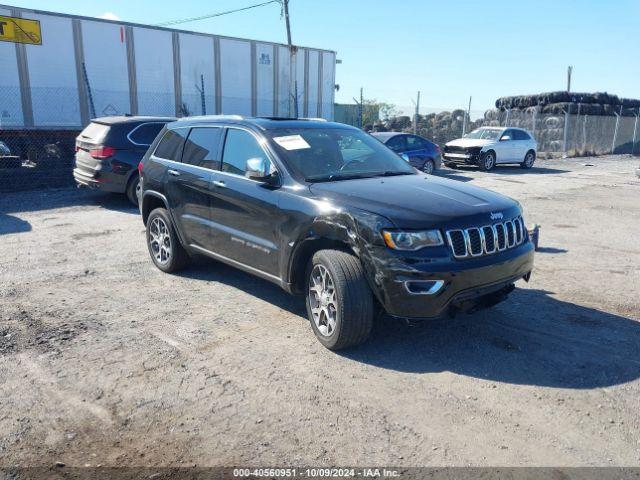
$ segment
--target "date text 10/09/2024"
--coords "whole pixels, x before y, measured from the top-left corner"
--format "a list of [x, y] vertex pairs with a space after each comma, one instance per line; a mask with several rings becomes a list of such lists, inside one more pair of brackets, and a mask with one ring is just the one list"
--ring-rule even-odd
[[400, 472], [394, 469], [380, 468], [262, 468], [237, 468], [233, 470], [233, 477], [259, 477], [304, 478], [355, 478], [359, 477], [366, 478], [392, 478], [400, 476]]

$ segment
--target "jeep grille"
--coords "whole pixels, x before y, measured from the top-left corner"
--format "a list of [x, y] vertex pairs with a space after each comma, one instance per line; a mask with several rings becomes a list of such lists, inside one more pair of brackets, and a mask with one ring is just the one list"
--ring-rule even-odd
[[445, 233], [455, 258], [469, 258], [492, 254], [506, 250], [522, 244], [526, 239], [526, 231], [522, 218], [519, 216], [511, 220], [501, 223], [463, 229], [457, 229], [449, 230]]

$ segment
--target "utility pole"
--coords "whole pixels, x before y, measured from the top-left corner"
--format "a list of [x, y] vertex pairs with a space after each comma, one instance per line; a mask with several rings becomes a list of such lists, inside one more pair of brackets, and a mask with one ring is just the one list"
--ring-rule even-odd
[[419, 115], [420, 99], [420, 91], [418, 91], [417, 94], [417, 99], [415, 105], [415, 111], [413, 125], [413, 133], [417, 135], [417, 127]]
[[467, 121], [470, 121], [470, 113], [472, 98], [472, 96], [470, 96], [469, 100], [468, 109], [465, 116], [464, 117], [463, 122], [463, 126], [462, 135], [464, 136], [466, 132]]
[[362, 129], [363, 125], [363, 106], [364, 108], [363, 101], [363, 89], [361, 86], [360, 93], [360, 98], [359, 102], [356, 98], [352, 98], [358, 107], [358, 127]]
[[287, 36], [287, 40], [290, 56], [290, 79], [293, 79], [293, 107], [294, 117], [297, 118], [299, 110], [298, 107], [298, 97], [297, 78], [295, 78], [296, 68], [295, 69], [296, 55], [295, 48], [292, 44], [291, 36], [289, 10], [288, 7], [289, 0], [283, 0], [283, 8], [284, 12]]
[[567, 73], [567, 92], [570, 92], [571, 90], [571, 79], [573, 67], [572, 66], [568, 66]]

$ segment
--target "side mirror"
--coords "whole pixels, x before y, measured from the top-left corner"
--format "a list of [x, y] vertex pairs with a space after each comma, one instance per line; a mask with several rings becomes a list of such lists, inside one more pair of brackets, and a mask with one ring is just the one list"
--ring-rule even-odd
[[406, 154], [401, 154], [401, 156], [408, 164], [410, 161], [410, 159], [408, 155]]
[[500, 141], [507, 141], [511, 140], [511, 137], [509, 135], [505, 135], [500, 138]]
[[247, 160], [246, 163], [245, 176], [250, 179], [260, 182], [267, 182], [271, 178], [271, 174], [269, 171], [269, 164], [264, 158], [260, 157], [255, 157]]

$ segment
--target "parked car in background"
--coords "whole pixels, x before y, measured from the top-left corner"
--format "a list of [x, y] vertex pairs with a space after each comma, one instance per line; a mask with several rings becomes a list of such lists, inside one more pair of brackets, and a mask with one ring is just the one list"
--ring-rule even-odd
[[441, 166], [441, 154], [440, 147], [436, 144], [422, 137], [416, 135], [399, 132], [375, 132], [370, 134], [375, 137], [392, 150], [405, 158], [413, 167], [430, 174]]
[[512, 199], [472, 185], [421, 173], [371, 136], [354, 127], [326, 121], [213, 116], [186, 118], [167, 125], [141, 161], [141, 211], [150, 258], [159, 270], [169, 273], [184, 267], [192, 254], [203, 254], [274, 283], [305, 298], [310, 324], [319, 342], [333, 351], [359, 344], [368, 338], [378, 305], [395, 318], [421, 320], [489, 307], [505, 299], [519, 279], [529, 280], [533, 266], [533, 247], [525, 227], [520, 205]]
[[6, 156], [11, 155], [11, 152], [8, 146], [4, 142], [0, 141], [0, 156]]
[[149, 146], [166, 123], [174, 121], [174, 117], [128, 116], [112, 116], [93, 119], [76, 139], [75, 167], [73, 171], [74, 179], [78, 185], [116, 193], [124, 193], [133, 204], [137, 205], [137, 192], [139, 185], [138, 165]]
[[459, 164], [470, 165], [476, 165], [486, 171], [490, 170], [497, 164], [519, 164], [523, 168], [531, 168], [536, 160], [537, 143], [529, 132], [523, 129], [510, 127], [481, 127], [467, 134], [462, 138], [448, 142], [444, 147], [443, 158], [445, 166], [454, 167]]

